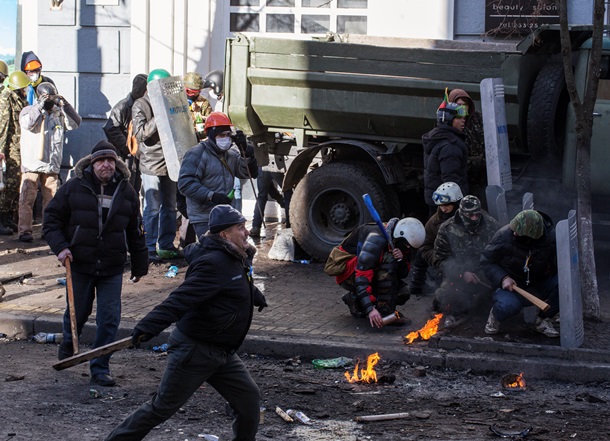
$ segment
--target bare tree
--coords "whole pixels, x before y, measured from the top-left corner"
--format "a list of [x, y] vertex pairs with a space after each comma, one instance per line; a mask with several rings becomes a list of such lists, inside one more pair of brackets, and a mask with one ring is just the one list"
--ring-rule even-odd
[[583, 308], [585, 317], [591, 319], [598, 319], [600, 315], [600, 309], [594, 252], [592, 224], [590, 164], [591, 156], [591, 141], [593, 122], [593, 113], [597, 95], [602, 51], [604, 7], [604, 0], [594, 0], [592, 43], [592, 47], [588, 64], [588, 81], [586, 81], [583, 99], [579, 96], [574, 77], [572, 62], [572, 49], [569, 31], [567, 14], [568, 0], [556, 0], [560, 19], [561, 49], [567, 88], [576, 117], [575, 127], [576, 137], [576, 165], [575, 182], [577, 198], [577, 217], [579, 253], [579, 264], [581, 287], [583, 295]]

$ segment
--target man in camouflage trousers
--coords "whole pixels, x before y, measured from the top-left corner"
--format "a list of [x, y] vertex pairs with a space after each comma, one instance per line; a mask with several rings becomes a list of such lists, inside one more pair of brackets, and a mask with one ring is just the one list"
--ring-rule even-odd
[[434, 265], [441, 271], [443, 279], [441, 285], [435, 293], [435, 304], [439, 310], [445, 314], [445, 327], [450, 328], [464, 321], [469, 313], [477, 304], [482, 295], [490, 291], [489, 283], [479, 268], [480, 257], [483, 250], [499, 228], [497, 221], [484, 211], [478, 198], [469, 194], [460, 201], [460, 206], [454, 216], [441, 225], [434, 243]]
[[29, 84], [29, 79], [23, 71], [15, 71], [9, 76], [8, 87], [4, 88], [0, 94], [0, 153], [6, 164], [6, 170], [3, 177], [4, 190], [0, 192], [0, 235], [11, 235], [18, 230], [15, 221], [15, 215], [18, 203], [21, 174], [20, 145], [21, 133], [19, 121], [19, 115], [22, 109], [27, 105], [26, 96], [26, 88]]

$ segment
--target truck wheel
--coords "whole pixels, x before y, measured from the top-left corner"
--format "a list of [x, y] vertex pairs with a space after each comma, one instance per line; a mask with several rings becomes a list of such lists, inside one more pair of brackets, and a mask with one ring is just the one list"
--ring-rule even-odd
[[530, 154], [535, 159], [545, 158], [549, 153], [557, 156], [561, 156], [565, 139], [565, 121], [569, 96], [567, 92], [563, 64], [553, 63], [545, 65], [540, 71], [534, 83], [528, 108], [527, 125], [527, 141]]
[[290, 216], [294, 236], [301, 247], [316, 260], [325, 261], [331, 249], [342, 241], [344, 237], [356, 227], [372, 220], [361, 197], [368, 192], [383, 221], [398, 214], [399, 203], [396, 193], [389, 187], [383, 184], [378, 170], [373, 166], [363, 163], [354, 163], [338, 162], [324, 165], [308, 173], [297, 186], [291, 199]]

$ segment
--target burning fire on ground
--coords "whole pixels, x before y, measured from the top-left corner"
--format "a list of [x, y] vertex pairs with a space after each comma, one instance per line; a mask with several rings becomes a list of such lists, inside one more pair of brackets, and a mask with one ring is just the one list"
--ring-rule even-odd
[[377, 374], [374, 369], [375, 365], [379, 362], [380, 358], [379, 353], [375, 353], [368, 356], [366, 369], [360, 367], [360, 374], [359, 371], [359, 366], [360, 362], [356, 363], [352, 376], [349, 372], [345, 372], [345, 376], [349, 383], [354, 383], [358, 382], [365, 383], [377, 383]]
[[519, 374], [507, 374], [502, 377], [502, 387], [509, 389], [526, 389], [526, 384], [525, 380], [523, 376], [523, 371]]
[[438, 332], [438, 326], [444, 314], [438, 313], [440, 314], [436, 314], [434, 318], [429, 320], [420, 330], [409, 333], [405, 338], [407, 340], [405, 344], [410, 344], [419, 337], [422, 340], [428, 340], [434, 335]]

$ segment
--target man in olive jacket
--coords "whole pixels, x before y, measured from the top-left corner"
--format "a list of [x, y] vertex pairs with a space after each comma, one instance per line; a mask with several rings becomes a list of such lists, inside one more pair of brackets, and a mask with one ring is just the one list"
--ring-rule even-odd
[[132, 335], [134, 345], [147, 341], [175, 322], [176, 326], [169, 338], [168, 361], [162, 380], [152, 400], [142, 405], [109, 435], [105, 440], [141, 440], [155, 427], [168, 419], [185, 404], [192, 394], [206, 381], [226, 399], [234, 412], [233, 440], [247, 441], [255, 440], [259, 422], [260, 391], [236, 351], [245, 339], [253, 317], [253, 307], [258, 307], [259, 313], [267, 304], [263, 295], [252, 282], [252, 259], [257, 249], [248, 242], [249, 233], [245, 226], [246, 219], [230, 205], [216, 205], [210, 213], [209, 231], [200, 238], [200, 243], [188, 245], [185, 255], [189, 265], [184, 282], [137, 324]]
[[[136, 282], [148, 272], [147, 250], [145, 245], [140, 213], [138, 196], [129, 182], [129, 172], [126, 165], [118, 159], [116, 149], [109, 142], [101, 141], [93, 149], [91, 154], [81, 159], [75, 166], [75, 176], [60, 188], [45, 210], [44, 236], [52, 250], [64, 266], [67, 258], [71, 263], [71, 269], [78, 336], [92, 311], [93, 301], [97, 297], [96, 335], [93, 348], [115, 342], [121, 315], [121, 292], [124, 266], [127, 260], [127, 250], [131, 257], [131, 281]], [[92, 383], [104, 386], [111, 386], [115, 383], [110, 375], [109, 364], [110, 355], [92, 359], [90, 366]], [[63, 341], [59, 348], [59, 360], [72, 356], [72, 339], [69, 312], [66, 308], [63, 323]]]

